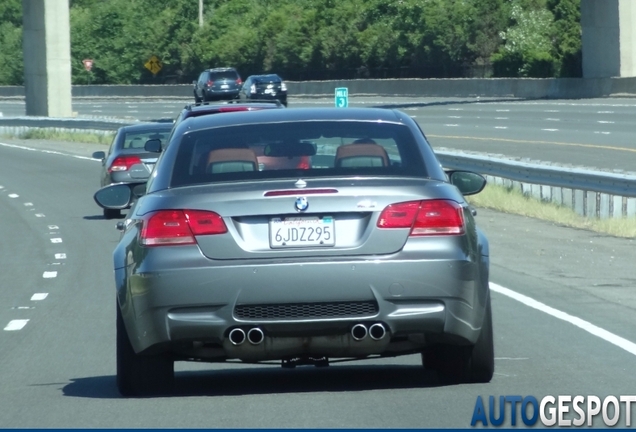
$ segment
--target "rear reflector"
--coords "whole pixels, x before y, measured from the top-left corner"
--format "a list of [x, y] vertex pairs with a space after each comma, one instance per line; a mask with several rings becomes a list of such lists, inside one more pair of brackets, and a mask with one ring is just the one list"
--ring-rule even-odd
[[220, 234], [227, 232], [227, 227], [219, 214], [213, 212], [194, 210], [162, 210], [151, 214], [143, 223], [140, 239], [141, 244], [148, 246], [162, 246], [196, 244], [194, 236]]
[[130, 169], [134, 165], [142, 163], [141, 159], [137, 156], [120, 156], [115, 159], [107, 171], [112, 172], [117, 172], [126, 171]]
[[333, 194], [338, 193], [337, 189], [326, 188], [324, 189], [304, 189], [282, 190], [278, 190], [265, 192], [264, 195], [265, 197], [286, 196], [315, 195], [322, 194]]
[[426, 200], [422, 201], [413, 201], [389, 205], [384, 209], [379, 218], [377, 224], [378, 228], [411, 228], [410, 236], [449, 235], [460, 235], [465, 232], [463, 210], [459, 204], [453, 201], [447, 200]]

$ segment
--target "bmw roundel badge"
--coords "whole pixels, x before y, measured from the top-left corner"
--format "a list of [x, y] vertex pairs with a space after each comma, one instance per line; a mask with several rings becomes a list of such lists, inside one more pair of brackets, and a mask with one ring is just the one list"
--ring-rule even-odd
[[307, 210], [307, 209], [309, 205], [308, 201], [306, 197], [298, 197], [295, 202], [295, 206], [296, 210], [301, 212]]

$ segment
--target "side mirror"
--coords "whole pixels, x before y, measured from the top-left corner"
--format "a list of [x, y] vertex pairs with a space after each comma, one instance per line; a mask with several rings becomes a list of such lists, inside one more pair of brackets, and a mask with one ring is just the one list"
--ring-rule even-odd
[[463, 195], [467, 196], [476, 194], [482, 191], [486, 185], [486, 179], [479, 174], [467, 171], [451, 171], [447, 172], [451, 184], [455, 185]]
[[106, 155], [104, 151], [97, 151], [92, 154], [92, 158], [95, 159], [102, 160], [106, 158]]
[[145, 142], [144, 149], [145, 151], [155, 153], [161, 153], [162, 151], [162, 145], [161, 140], [157, 139], [151, 139]]
[[[120, 183], [103, 187], [94, 194], [94, 201], [101, 207], [107, 209], [114, 209], [118, 210], [128, 208], [133, 200], [133, 191], [130, 184], [124, 183]], [[139, 184], [135, 185], [139, 187]]]

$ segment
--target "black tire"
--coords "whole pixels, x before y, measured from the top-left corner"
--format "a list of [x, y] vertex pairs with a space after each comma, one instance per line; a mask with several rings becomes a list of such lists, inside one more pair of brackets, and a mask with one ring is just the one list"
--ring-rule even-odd
[[174, 384], [174, 361], [167, 354], [155, 355], [140, 355], [135, 353], [128, 337], [119, 306], [117, 305], [116, 347], [117, 379], [117, 386], [121, 395], [126, 397], [133, 396], [147, 396], [167, 394], [173, 390]]
[[197, 91], [192, 92], [194, 93], [194, 97], [195, 103], [199, 103], [202, 102], [201, 98], [199, 98], [196, 92]]
[[121, 215], [121, 211], [116, 209], [103, 209], [103, 215], [104, 219], [110, 219], [119, 218]]
[[490, 297], [488, 297], [483, 324], [479, 338], [474, 346], [463, 346], [441, 345], [432, 348], [422, 355], [423, 365], [426, 369], [436, 370], [442, 381], [452, 383], [485, 383], [490, 382], [494, 374], [494, 345], [491, 304]]

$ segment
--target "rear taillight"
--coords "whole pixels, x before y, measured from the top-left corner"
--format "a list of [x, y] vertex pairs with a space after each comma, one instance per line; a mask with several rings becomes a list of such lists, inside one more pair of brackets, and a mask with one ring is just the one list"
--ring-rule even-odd
[[390, 205], [385, 208], [379, 218], [377, 224], [378, 228], [411, 228], [410, 236], [447, 235], [460, 235], [465, 232], [463, 210], [459, 204], [453, 201], [447, 200], [425, 200], [407, 202]]
[[236, 79], [236, 83], [237, 85], [241, 85], [242, 83], [242, 82], [241, 78], [237, 78], [239, 79]]
[[281, 91], [287, 91], [287, 87], [285, 83], [283, 82], [281, 82]]
[[301, 157], [301, 159], [298, 165], [297, 166], [298, 169], [302, 169], [306, 170], [311, 168], [310, 163], [310, 161], [308, 157]]
[[109, 172], [117, 172], [126, 171], [130, 169], [134, 165], [142, 163], [141, 159], [137, 156], [120, 156], [116, 158], [108, 169]]
[[214, 81], [210, 80], [208, 80], [206, 84], [209, 88], [210, 87], [214, 85]]
[[194, 210], [162, 210], [151, 214], [143, 223], [140, 239], [141, 244], [148, 246], [162, 246], [196, 244], [194, 236], [221, 234], [227, 232], [227, 227], [219, 214], [213, 212]]

